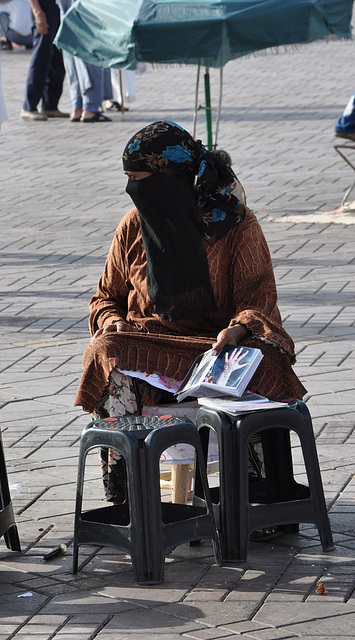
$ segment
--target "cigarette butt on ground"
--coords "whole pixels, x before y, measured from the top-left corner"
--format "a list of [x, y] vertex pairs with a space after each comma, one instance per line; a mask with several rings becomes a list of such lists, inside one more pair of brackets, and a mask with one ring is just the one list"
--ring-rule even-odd
[[66, 553], [67, 549], [67, 547], [65, 544], [61, 544], [61, 545], [55, 548], [47, 553], [43, 556], [44, 560], [48, 561], [62, 554]]

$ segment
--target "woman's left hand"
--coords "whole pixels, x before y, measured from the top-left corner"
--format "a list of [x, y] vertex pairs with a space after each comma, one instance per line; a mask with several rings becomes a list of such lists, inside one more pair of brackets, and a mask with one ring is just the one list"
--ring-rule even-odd
[[118, 321], [114, 323], [106, 326], [96, 331], [94, 335], [92, 336], [91, 341], [102, 335], [106, 334], [109, 332], [138, 332], [135, 326], [128, 323], [124, 321]]
[[238, 324], [234, 326], [226, 328], [220, 331], [217, 337], [217, 342], [212, 345], [214, 351], [216, 355], [221, 351], [223, 347], [229, 344], [238, 345], [240, 341], [247, 337], [249, 333], [248, 329], [244, 325]]

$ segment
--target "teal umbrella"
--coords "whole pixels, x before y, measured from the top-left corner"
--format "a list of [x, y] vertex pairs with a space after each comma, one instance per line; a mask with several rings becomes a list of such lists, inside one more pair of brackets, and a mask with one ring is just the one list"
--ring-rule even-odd
[[[261, 50], [282, 45], [308, 43], [326, 36], [351, 37], [351, 20], [353, 0], [195, 0], [190, 2], [183, 0], [77, 0], [66, 14], [57, 35], [56, 44], [70, 54], [96, 65], [108, 68], [135, 69], [139, 61], [160, 64], [191, 64], [200, 66], [221, 68], [230, 60]], [[212, 133], [209, 76], [207, 71], [205, 80], [206, 115], [208, 146], [212, 146]]]

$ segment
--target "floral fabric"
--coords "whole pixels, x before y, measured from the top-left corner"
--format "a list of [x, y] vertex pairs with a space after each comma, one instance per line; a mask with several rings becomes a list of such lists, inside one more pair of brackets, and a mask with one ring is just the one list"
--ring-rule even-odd
[[[132, 378], [113, 370], [110, 377], [108, 386], [102, 400], [95, 410], [91, 415], [94, 420], [105, 417], [118, 417], [128, 415], [140, 415], [138, 395]], [[102, 477], [105, 495], [106, 500], [122, 502], [125, 498], [125, 487], [126, 483], [125, 464], [121, 454], [114, 449], [110, 448], [101, 448], [99, 453], [101, 466]]]
[[225, 160], [227, 153], [214, 154], [208, 151], [202, 144], [200, 140], [194, 140], [190, 134], [176, 123], [169, 121], [158, 121], [147, 126], [136, 133], [128, 142], [123, 153], [123, 165], [125, 171], [144, 171], [174, 174], [183, 174], [190, 177], [195, 183], [196, 200], [198, 209], [198, 224], [201, 235], [210, 241], [214, 241], [220, 238], [243, 219], [245, 214], [243, 205], [236, 195], [238, 180], [230, 165]]

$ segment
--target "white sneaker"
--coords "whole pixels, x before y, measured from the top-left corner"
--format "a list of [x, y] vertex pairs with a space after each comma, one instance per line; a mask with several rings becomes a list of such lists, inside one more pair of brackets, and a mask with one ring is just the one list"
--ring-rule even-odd
[[21, 111], [21, 118], [25, 120], [32, 121], [44, 121], [48, 119], [46, 115], [38, 112], [37, 110], [32, 111], [28, 111], [23, 109]]

